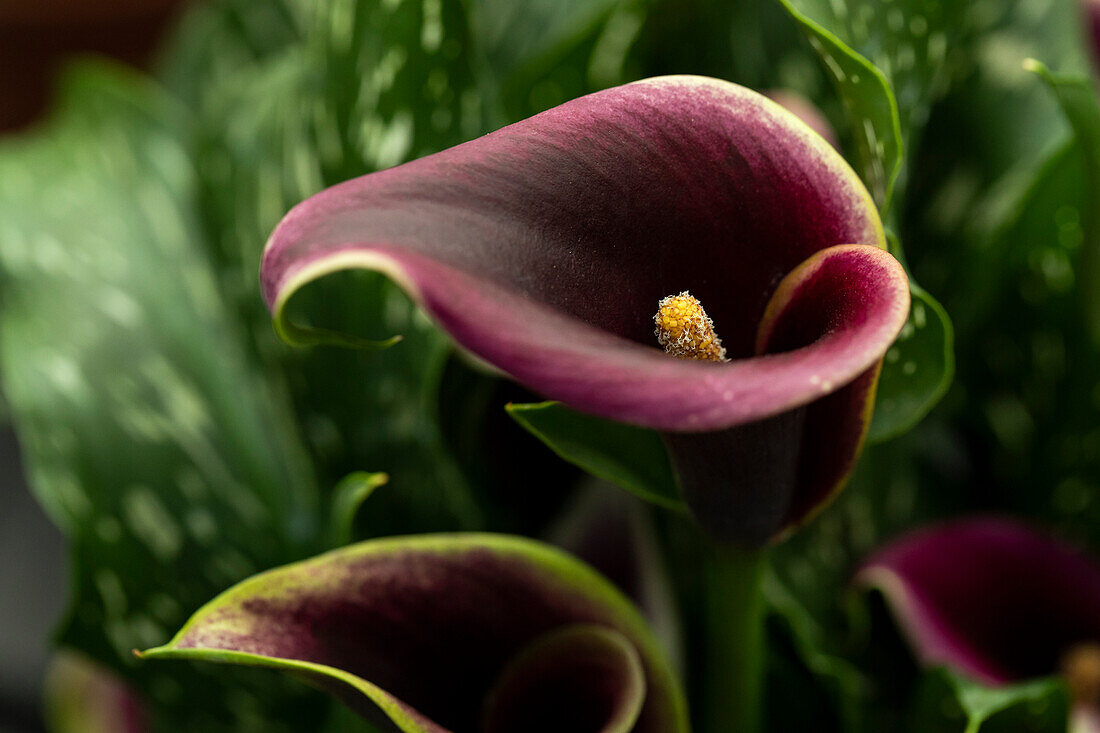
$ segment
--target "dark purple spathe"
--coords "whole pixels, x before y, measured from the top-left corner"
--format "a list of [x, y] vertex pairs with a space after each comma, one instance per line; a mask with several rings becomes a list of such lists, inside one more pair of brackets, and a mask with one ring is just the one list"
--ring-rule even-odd
[[[558, 720], [567, 729], [605, 733], [682, 733], [687, 730], [686, 710], [679, 689], [640, 616], [606, 581], [568, 555], [530, 540], [497, 535], [424, 535], [365, 542], [252, 577], [220, 595], [195, 614], [168, 645], [145, 652], [146, 657], [207, 659], [288, 669], [329, 691], [385, 730], [427, 733], [541, 731]], [[534, 709], [548, 710], [562, 709], [537, 725], [529, 717]]]
[[[687, 289], [703, 301], [733, 357], [752, 357], [758, 324], [777, 282], [818, 249], [843, 243], [881, 244], [880, 225], [861, 185], [839, 158], [778, 107], [740, 87], [709, 80], [676, 77], [641, 82], [585, 97], [456, 148], [328, 189], [293, 210], [272, 236], [262, 265], [265, 297], [273, 307], [294, 278], [311, 265], [355, 266], [356, 253], [370, 253], [368, 267], [389, 267], [464, 346], [541, 391], [590, 413], [669, 430], [713, 430], [768, 415], [821, 392], [808, 382], [815, 370], [794, 357], [773, 359], [752, 370], [747, 363], [715, 366], [667, 360], [655, 348], [651, 319], [661, 296]], [[848, 356], [849, 348], [833, 348], [813, 360], [824, 378], [849, 380], [876, 360], [879, 353]]]
[[[811, 513], [849, 471], [865, 432], [878, 363], [908, 316], [908, 282], [899, 264], [885, 252], [881, 222], [865, 188], [837, 152], [789, 112], [760, 95], [727, 82], [695, 77], [667, 77], [638, 82], [578, 99], [464, 145], [330, 188], [294, 208], [269, 240], [261, 271], [265, 298], [281, 323], [286, 302], [299, 287], [334, 271], [351, 268], [379, 269], [394, 279], [463, 347], [529, 387], [584, 412], [677, 434], [726, 431], [806, 408], [795, 433], [786, 436], [799, 463], [786, 489], [752, 488], [787, 497], [753, 520], [751, 537], [737, 527], [713, 528], [756, 544]], [[705, 304], [732, 362], [717, 364], [671, 359], [656, 347], [652, 318], [661, 297], [688, 289]], [[738, 478], [768, 476], [755, 469], [702, 476], [688, 438], [674, 437], [672, 452], [679, 469], [706, 484], [685, 491], [739, 493]], [[724, 506], [725, 514], [755, 515], [752, 507]]]
[[968, 520], [916, 532], [891, 543], [869, 560], [856, 575], [858, 584], [881, 590], [918, 658], [927, 665], [943, 664], [985, 683], [998, 684], [1056, 673], [1063, 655], [1076, 644], [1100, 641], [1100, 567], [1075, 549], [1015, 521], [985, 518]]

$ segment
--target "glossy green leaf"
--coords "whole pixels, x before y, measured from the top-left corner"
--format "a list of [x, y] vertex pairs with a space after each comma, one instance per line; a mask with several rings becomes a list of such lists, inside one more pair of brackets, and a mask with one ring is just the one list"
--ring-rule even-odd
[[1094, 484], [1100, 453], [1090, 450], [1069, 453], [1062, 447], [1084, 439], [1096, 425], [1094, 402], [1088, 398], [1097, 378], [1096, 352], [1086, 332], [1078, 265], [1086, 239], [1085, 226], [1096, 199], [1090, 198], [1085, 161], [1074, 139], [1057, 148], [1024, 192], [1009, 208], [998, 231], [963, 263], [973, 271], [982, 273], [956, 307], [961, 333], [969, 346], [958, 353], [965, 400], [956, 406], [956, 421], [988, 448], [986, 462], [990, 485], [996, 487], [998, 501], [1005, 501], [1016, 513], [1047, 518], [1069, 535], [1089, 536], [1100, 516]]
[[1038, 85], [1023, 65], [1028, 58], [1040, 59], [1062, 73], [1087, 76], [1092, 65], [1091, 51], [1082, 21], [1082, 2], [1056, 2], [1032, 5], [1012, 2], [997, 2], [981, 12], [972, 46], [968, 46], [974, 66], [973, 76], [957, 89], [954, 96], [967, 108], [960, 116], [960, 126], [974, 127], [952, 141], [962, 147], [960, 159], [976, 157], [998, 184], [984, 187], [982, 193], [994, 197], [1000, 194], [1006, 176], [1030, 181], [1065, 133], [1066, 126], [1054, 97]]
[[[504, 535], [454, 534], [390, 538], [365, 542], [255, 576], [226, 591], [198, 611], [169, 643], [143, 653], [146, 659], [190, 659], [278, 669], [291, 672], [331, 692], [368, 719], [411, 733], [481, 729], [524, 730], [548, 724], [546, 719], [517, 723], [534, 715], [561, 718], [563, 730], [596, 722], [582, 713], [598, 716], [616, 731], [684, 732], [688, 727], [683, 695], [646, 625], [632, 605], [602, 577], [563, 552], [532, 540]], [[602, 699], [610, 684], [611, 700]]]
[[880, 209], [888, 209], [894, 186], [901, 170], [903, 151], [901, 124], [896, 101], [888, 80], [880, 70], [843, 40], [844, 30], [840, 16], [829, 3], [822, 0], [779, 0], [799, 24], [824, 63], [837, 87], [852, 126], [852, 137], [858, 153], [862, 177]]
[[295, 694], [266, 688], [266, 703], [243, 692], [241, 705], [209, 696], [209, 677], [135, 673], [129, 649], [154, 642], [215, 590], [271, 564], [292, 559], [312, 549], [319, 527], [316, 489], [283, 395], [258, 375], [206, 259], [194, 207], [195, 176], [181, 143], [185, 114], [145, 81], [115, 68], [88, 67], [67, 79], [59, 115], [32, 137], [0, 143], [0, 269], [4, 281], [0, 309], [0, 368], [4, 392], [20, 437], [31, 486], [45, 508], [70, 538], [75, 590], [59, 639], [127, 676], [138, 692], [157, 700], [156, 723], [171, 728], [221, 730], [255, 717], [253, 709], [299, 704], [304, 714], [314, 708]]
[[874, 413], [867, 438], [872, 443], [895, 437], [907, 431], [923, 418], [948, 390], [954, 375], [954, 341], [952, 325], [941, 305], [913, 282], [911, 288], [912, 299], [910, 317], [894, 345], [887, 352], [879, 381]]
[[557, 402], [509, 404], [506, 409], [513, 419], [562, 458], [595, 476], [615, 484], [650, 502], [681, 511], [685, 509], [679, 494], [673, 469], [663, 442], [656, 431], [604, 420], [576, 412]]
[[885, 215], [890, 208], [893, 191], [901, 176], [914, 133], [920, 129], [927, 117], [929, 106], [944, 86], [949, 46], [964, 32], [968, 17], [967, 3], [944, 3], [937, 0], [899, 0], [887, 3], [852, 3], [845, 0], [780, 0], [802, 27], [828, 69], [848, 112], [865, 181]]
[[977, 269], [959, 262], [997, 233], [1024, 193], [1064, 139], [1068, 127], [1053, 95], [1022, 66], [1025, 59], [1034, 57], [1065, 73], [1087, 75], [1091, 60], [1082, 23], [1081, 6], [1078, 2], [1022, 3], [998, 0], [972, 7], [970, 30], [956, 46], [953, 82], [930, 119], [913, 164], [922, 170], [907, 204], [907, 240], [921, 243], [922, 262], [931, 262], [935, 270], [926, 266], [925, 285], [932, 286], [956, 321], [963, 319], [975, 288], [997, 287], [998, 279], [987, 268], [997, 264], [994, 256]]

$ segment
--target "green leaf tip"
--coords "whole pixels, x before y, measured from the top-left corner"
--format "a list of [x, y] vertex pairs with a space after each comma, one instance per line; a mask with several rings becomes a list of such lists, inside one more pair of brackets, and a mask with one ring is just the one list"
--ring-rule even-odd
[[378, 488], [389, 482], [389, 475], [384, 473], [355, 472], [344, 478], [335, 488], [329, 523], [328, 547], [334, 548], [343, 546], [352, 541], [355, 516], [363, 504]]
[[1022, 68], [1027, 71], [1039, 74], [1050, 73], [1046, 66], [1036, 59], [1032, 58], [1026, 58], [1022, 63]]

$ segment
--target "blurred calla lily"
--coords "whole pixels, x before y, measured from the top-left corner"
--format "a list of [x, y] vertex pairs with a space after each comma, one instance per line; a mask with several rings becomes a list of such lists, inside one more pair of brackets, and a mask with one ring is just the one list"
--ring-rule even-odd
[[[582, 97], [466, 144], [327, 189], [292, 209], [272, 234], [262, 264], [262, 289], [280, 331], [292, 341], [304, 332], [286, 319], [286, 303], [303, 285], [341, 269], [364, 268], [387, 273], [464, 348], [532, 389], [588, 414], [663, 431], [686, 500], [705, 529], [719, 540], [757, 546], [806, 520], [836, 492], [853, 465], [867, 428], [880, 361], [909, 315], [907, 275], [885, 249], [883, 229], [872, 200], [856, 175], [835, 150], [795, 116], [761, 95], [723, 81], [694, 77], [666, 77], [642, 81]], [[657, 340], [679, 343], [688, 355], [726, 356], [720, 363], [668, 356]], [[681, 299], [658, 313], [659, 336], [654, 336], [654, 315], [662, 299], [689, 291], [703, 306]], [[700, 329], [693, 333], [682, 321], [694, 318]]]
[[1088, 727], [1100, 719], [1100, 566], [1071, 547], [1013, 521], [983, 518], [963, 521], [910, 534], [883, 548], [857, 572], [856, 583], [881, 590], [900, 628], [922, 665], [943, 665], [977, 681], [994, 686], [1059, 673], [1065, 676], [1075, 703], [1075, 731], [1100, 731], [1100, 726]]
[[1084, 12], [1088, 40], [1091, 41], [1091, 46], [1094, 60], [1100, 67], [1100, 0], [1082, 0], [1082, 5]]
[[44, 712], [49, 731], [56, 733], [144, 733], [152, 729], [145, 705], [137, 693], [109, 669], [76, 652], [64, 650], [55, 654], [47, 671], [44, 694]]
[[255, 576], [226, 591], [195, 614], [170, 643], [142, 654], [149, 658], [183, 658], [270, 667], [289, 671], [327, 690], [383, 729], [414, 733], [527, 733], [571, 731], [578, 733], [685, 733], [688, 727], [684, 698], [663, 656], [637, 610], [601, 576], [567, 554], [532, 540], [498, 535], [427, 535], [369, 541]]
[[839, 141], [835, 130], [820, 109], [809, 99], [798, 91], [784, 88], [779, 88], [766, 91], [766, 96], [794, 114], [825, 140], [835, 147], [839, 147]]

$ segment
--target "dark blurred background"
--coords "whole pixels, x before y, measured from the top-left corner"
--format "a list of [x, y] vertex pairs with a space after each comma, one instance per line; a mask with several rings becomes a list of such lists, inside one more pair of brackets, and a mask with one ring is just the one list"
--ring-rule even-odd
[[28, 126], [47, 111], [60, 65], [77, 54], [99, 54], [140, 66], [148, 64], [168, 27], [180, 12], [181, 0], [33, 0], [0, 0], [0, 97], [4, 102], [0, 107], [0, 131], [13, 131]]
[[42, 684], [50, 652], [47, 640], [63, 609], [67, 584], [65, 551], [61, 533], [48, 519], [30, 493], [24, 481], [15, 436], [9, 427], [0, 431], [0, 464], [4, 467], [0, 483], [0, 633], [0, 730], [15, 732], [42, 730], [40, 703]]

